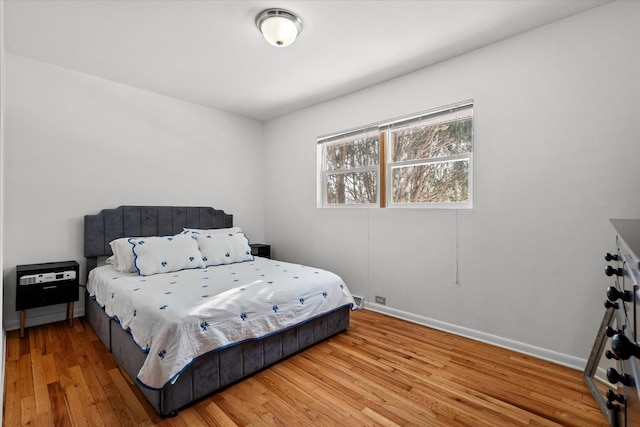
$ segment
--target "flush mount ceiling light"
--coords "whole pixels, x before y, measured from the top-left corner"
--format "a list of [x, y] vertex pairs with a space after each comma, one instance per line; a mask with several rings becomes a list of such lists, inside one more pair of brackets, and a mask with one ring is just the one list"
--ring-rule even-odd
[[292, 44], [302, 29], [302, 22], [297, 16], [288, 10], [272, 8], [273, 9], [267, 9], [259, 13], [256, 18], [256, 26], [263, 34], [268, 43], [277, 47], [285, 47]]

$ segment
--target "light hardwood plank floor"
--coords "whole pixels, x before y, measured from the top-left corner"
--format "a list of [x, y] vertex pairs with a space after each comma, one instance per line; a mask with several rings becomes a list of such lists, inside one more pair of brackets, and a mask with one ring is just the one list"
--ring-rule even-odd
[[84, 318], [76, 319], [73, 329], [62, 322], [27, 329], [22, 340], [17, 331], [8, 332], [3, 418], [5, 426], [33, 425], [54, 426], [372, 426], [607, 426], [605, 420], [583, 381], [581, 372], [523, 355], [369, 311], [352, 312], [351, 326], [347, 331], [285, 360], [182, 410], [173, 418], [160, 418], [144, 398], [135, 384], [106, 350]]

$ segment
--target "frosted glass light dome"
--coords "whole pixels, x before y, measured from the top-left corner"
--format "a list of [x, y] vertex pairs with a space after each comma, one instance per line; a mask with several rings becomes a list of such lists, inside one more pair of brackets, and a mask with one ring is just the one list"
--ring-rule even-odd
[[259, 28], [267, 42], [276, 47], [285, 47], [291, 45], [296, 39], [302, 28], [301, 20], [297, 16], [290, 12], [283, 9], [267, 9], [259, 14], [256, 18], [256, 26]]

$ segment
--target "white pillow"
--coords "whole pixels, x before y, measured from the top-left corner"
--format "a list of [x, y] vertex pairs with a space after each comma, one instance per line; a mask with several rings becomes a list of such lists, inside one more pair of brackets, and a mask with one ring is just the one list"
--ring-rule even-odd
[[201, 268], [205, 266], [200, 252], [198, 248], [198, 243], [195, 239], [193, 234], [179, 234], [174, 236], [138, 238], [132, 238], [128, 241], [133, 245], [134, 261], [135, 267], [139, 275], [150, 275], [158, 273], [166, 273], [186, 269]]
[[116, 239], [110, 242], [110, 245], [113, 255], [106, 260], [106, 264], [112, 264], [117, 271], [125, 273], [132, 273], [137, 271], [134, 265], [134, 255], [132, 250], [133, 246], [129, 241], [130, 237]]
[[248, 240], [244, 233], [216, 233], [194, 234], [204, 261], [207, 266], [211, 266], [241, 262], [254, 260]]
[[190, 233], [201, 233], [199, 234], [207, 233], [211, 234], [224, 233], [239, 233], [243, 232], [242, 228], [238, 227], [229, 227], [231, 228], [209, 229], [197, 229], [183, 228], [183, 234]]

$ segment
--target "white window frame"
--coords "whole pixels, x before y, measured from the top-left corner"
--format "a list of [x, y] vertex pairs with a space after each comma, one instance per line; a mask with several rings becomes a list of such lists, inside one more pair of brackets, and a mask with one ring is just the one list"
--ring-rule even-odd
[[[318, 151], [317, 155], [318, 161], [318, 169], [320, 177], [318, 184], [318, 199], [317, 201], [318, 207], [329, 208], [369, 208], [379, 206], [380, 200], [380, 169], [379, 159], [376, 165], [330, 171], [325, 169], [327, 162], [327, 147], [336, 144], [346, 143], [350, 139], [355, 141], [360, 138], [365, 138], [373, 132], [373, 128], [369, 127], [364, 127], [353, 130], [347, 131], [334, 135], [330, 135], [318, 139]], [[371, 203], [346, 203], [342, 204], [334, 203], [328, 203], [327, 198], [327, 185], [329, 176], [350, 173], [360, 173], [362, 172], [374, 172], [376, 175], [376, 201]], [[379, 133], [376, 127], [375, 133]]]
[[[384, 139], [386, 146], [385, 152], [386, 180], [386, 207], [403, 209], [408, 208], [449, 209], [471, 209], [473, 205], [473, 135], [471, 145], [471, 152], [456, 155], [392, 162], [391, 133], [395, 127], [410, 127], [412, 122], [435, 125], [466, 117], [469, 110], [472, 123], [472, 136], [473, 134], [473, 101], [466, 101], [461, 103], [455, 104], [403, 118], [397, 119], [380, 125], [381, 132], [387, 133]], [[467, 160], [468, 164], [468, 202], [450, 202], [398, 203], [393, 202], [392, 172], [394, 168], [444, 163]], [[455, 113], [459, 111], [464, 112], [459, 116]]]
[[403, 209], [420, 207], [421, 208], [448, 209], [471, 209], [473, 206], [472, 200], [473, 190], [473, 170], [472, 172], [473, 165], [472, 154], [470, 154], [452, 156], [426, 160], [418, 160], [402, 162], [397, 162], [392, 165], [389, 163], [386, 164], [387, 170], [386, 176], [387, 182], [387, 189], [392, 188], [392, 168], [420, 165], [443, 163], [466, 160], [468, 161], [468, 188], [469, 198], [467, 202], [451, 202], [399, 203], [393, 202], [392, 198], [391, 191], [387, 191], [387, 207]]
[[[432, 209], [471, 209], [473, 205], [473, 153], [474, 149], [473, 132], [473, 99], [423, 112], [324, 136], [317, 138], [317, 169], [318, 173], [317, 204], [318, 208], [385, 208], [404, 209], [409, 208]], [[415, 122], [436, 124], [449, 121], [459, 112], [468, 112], [472, 122], [471, 152], [447, 156], [392, 162], [391, 132], [398, 127], [410, 126]], [[462, 202], [394, 203], [392, 199], [392, 172], [394, 168], [444, 163], [450, 163], [457, 161], [468, 161], [467, 173], [468, 201]], [[356, 139], [358, 135], [370, 134], [373, 130], [379, 134], [379, 150], [382, 154], [378, 164], [370, 166], [331, 171], [325, 169], [327, 165], [326, 147], [332, 144], [343, 143], [350, 138]], [[366, 172], [368, 171], [376, 172], [376, 203], [327, 203], [327, 185], [329, 175]], [[381, 176], [384, 176], [384, 182], [381, 182]]]

